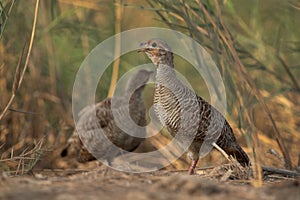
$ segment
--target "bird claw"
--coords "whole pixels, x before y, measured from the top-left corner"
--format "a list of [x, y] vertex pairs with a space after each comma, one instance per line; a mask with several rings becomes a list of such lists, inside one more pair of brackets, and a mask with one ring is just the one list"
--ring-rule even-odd
[[190, 175], [192, 175], [196, 172], [193, 171], [195, 171], [191, 166], [188, 171], [189, 176]]

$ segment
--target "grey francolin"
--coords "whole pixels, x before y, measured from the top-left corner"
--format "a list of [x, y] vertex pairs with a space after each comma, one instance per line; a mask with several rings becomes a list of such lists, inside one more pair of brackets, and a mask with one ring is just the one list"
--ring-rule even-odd
[[237, 142], [232, 130], [229, 124], [221, 113], [198, 95], [192, 90], [186, 86], [176, 77], [173, 60], [173, 54], [168, 44], [160, 39], [153, 39], [142, 43], [141, 42], [139, 52], [143, 52], [147, 55], [157, 68], [156, 81], [154, 100], [155, 111], [162, 125], [166, 127], [168, 131], [176, 140], [181, 147], [188, 152], [188, 156], [192, 161], [189, 170], [189, 174], [193, 174], [197, 163], [201, 154], [202, 148], [212, 148], [213, 143], [215, 143], [219, 146], [229, 155], [231, 155], [236, 158], [238, 162], [244, 166], [249, 165], [249, 158]]

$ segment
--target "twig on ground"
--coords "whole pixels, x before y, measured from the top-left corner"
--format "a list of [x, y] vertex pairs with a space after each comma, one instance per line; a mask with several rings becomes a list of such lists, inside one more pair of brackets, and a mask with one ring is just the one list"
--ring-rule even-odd
[[214, 141], [212, 145], [219, 151], [220, 151], [223, 156], [229, 161], [231, 161], [230, 156], [219, 146], [218, 146]]
[[265, 166], [262, 166], [263, 173], [264, 172], [272, 174], [279, 174], [285, 176], [296, 177], [300, 177], [300, 173], [296, 171], [289, 170], [276, 168], [269, 167]]

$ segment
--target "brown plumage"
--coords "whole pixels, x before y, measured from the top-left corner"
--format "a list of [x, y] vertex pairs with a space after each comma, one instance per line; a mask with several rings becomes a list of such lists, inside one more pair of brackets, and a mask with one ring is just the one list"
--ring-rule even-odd
[[83, 163], [90, 161], [96, 160], [96, 159], [84, 146], [78, 135], [77, 131], [75, 130], [69, 139], [68, 139], [66, 147], [62, 150], [61, 155], [63, 157], [69, 156], [71, 155], [75, 155], [78, 162]]
[[[113, 158], [127, 151], [134, 151], [144, 139], [146, 132], [145, 128], [146, 124], [145, 111], [145, 107], [142, 98], [142, 93], [147, 82], [153, 72], [142, 69], [133, 75], [127, 83], [125, 94], [121, 97], [117, 96], [111, 98], [107, 98], [99, 103], [95, 104], [94, 110], [92, 106], [88, 106], [81, 110], [79, 114], [79, 119], [77, 123], [76, 129], [68, 142], [66, 148], [61, 152], [61, 156], [66, 156], [73, 153], [77, 154], [77, 161], [81, 162], [85, 162], [98, 159], [107, 161], [109, 165]], [[110, 140], [110, 142], [106, 140], [101, 132]], [[128, 119], [132, 119], [131, 123]], [[114, 146], [109, 143], [112, 142]], [[119, 148], [115, 148], [116, 145]], [[130, 131], [131, 135], [128, 134]]]
[[156, 84], [154, 98], [155, 111], [162, 123], [176, 140], [182, 148], [187, 149], [188, 156], [192, 161], [189, 171], [190, 174], [194, 173], [194, 169], [200, 156], [207, 154], [212, 148], [212, 144], [215, 143], [221, 147], [226, 153], [235, 157], [244, 166], [249, 164], [249, 158], [237, 142], [231, 127], [222, 114], [207, 102], [186, 86], [176, 77], [173, 61], [173, 54], [167, 43], [159, 39], [153, 39], [141, 44], [139, 52], [145, 52], [145, 53], [157, 67]]

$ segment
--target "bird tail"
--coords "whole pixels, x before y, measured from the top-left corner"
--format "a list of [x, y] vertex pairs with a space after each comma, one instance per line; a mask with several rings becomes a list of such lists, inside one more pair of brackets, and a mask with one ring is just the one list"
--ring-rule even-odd
[[233, 157], [237, 159], [237, 160], [241, 165], [245, 167], [245, 166], [249, 166], [250, 165], [250, 161], [249, 158], [243, 149], [238, 145], [235, 145], [228, 149], [228, 151], [226, 153], [233, 156]]

